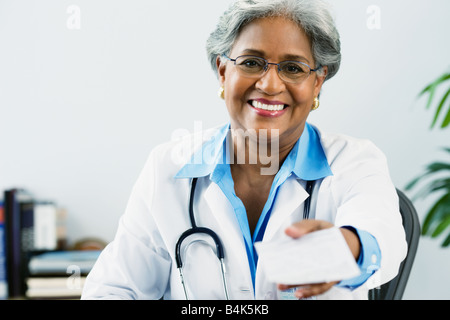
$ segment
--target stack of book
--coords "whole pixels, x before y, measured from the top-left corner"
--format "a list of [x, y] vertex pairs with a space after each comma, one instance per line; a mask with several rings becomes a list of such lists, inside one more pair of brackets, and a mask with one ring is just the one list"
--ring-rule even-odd
[[97, 259], [101, 251], [93, 250], [82, 250], [80, 251], [61, 251], [49, 252], [34, 256], [30, 259], [28, 267], [29, 271], [29, 275], [26, 281], [27, 288], [26, 293], [26, 297], [30, 299], [80, 299], [83, 286], [87, 275], [90, 271]]
[[62, 250], [66, 249], [66, 212], [63, 208], [59, 208], [55, 203], [47, 201], [37, 201], [28, 191], [21, 189], [11, 189], [4, 192], [4, 199], [0, 206], [0, 298], [24, 298], [27, 288], [26, 281], [28, 277], [28, 262], [33, 255], [49, 251]]

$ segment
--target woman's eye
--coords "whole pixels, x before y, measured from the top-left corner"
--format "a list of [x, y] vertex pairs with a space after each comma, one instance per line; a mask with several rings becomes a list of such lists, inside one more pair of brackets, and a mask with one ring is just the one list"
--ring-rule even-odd
[[240, 63], [241, 67], [242, 66], [249, 68], [260, 68], [264, 67], [264, 63], [256, 59], [247, 59]]
[[304, 67], [303, 69], [302, 66], [296, 64], [292, 64], [292, 63], [285, 66], [284, 66], [283, 70], [288, 73], [292, 74], [296, 74], [305, 73]]
[[252, 60], [248, 60], [243, 63], [248, 67], [254, 67], [258, 65], [258, 63], [256, 61]]

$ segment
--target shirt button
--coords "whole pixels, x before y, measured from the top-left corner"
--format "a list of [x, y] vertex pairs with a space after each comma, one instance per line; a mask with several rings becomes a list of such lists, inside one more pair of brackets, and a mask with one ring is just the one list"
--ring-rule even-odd
[[374, 254], [371, 256], [371, 260], [374, 265], [377, 261], [377, 257], [376, 254]]

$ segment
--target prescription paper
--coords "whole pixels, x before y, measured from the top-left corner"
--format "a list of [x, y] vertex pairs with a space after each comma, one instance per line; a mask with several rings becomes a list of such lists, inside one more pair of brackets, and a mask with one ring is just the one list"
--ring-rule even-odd
[[269, 280], [276, 283], [290, 285], [295, 285], [338, 281], [351, 278], [360, 275], [360, 270], [342, 234], [338, 228], [334, 227], [329, 229], [322, 230], [310, 233], [297, 239], [286, 236], [267, 242], [257, 242], [255, 245], [259, 258], [260, 265], [264, 270]]

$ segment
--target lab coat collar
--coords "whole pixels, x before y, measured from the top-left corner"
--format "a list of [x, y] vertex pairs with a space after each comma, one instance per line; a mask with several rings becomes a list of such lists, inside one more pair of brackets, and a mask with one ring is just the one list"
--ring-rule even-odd
[[[306, 123], [304, 131], [285, 161], [291, 162], [290, 164], [292, 171], [299, 179], [306, 180], [317, 180], [332, 175], [330, 167], [320, 140], [320, 135], [317, 129], [308, 123]], [[223, 171], [223, 166], [227, 165], [228, 151], [226, 146], [229, 136], [230, 124], [227, 124], [219, 129], [216, 134], [212, 135], [193, 155], [189, 161], [178, 172], [174, 178], [188, 178], [201, 177], [219, 173]]]
[[226, 138], [228, 134], [230, 126], [228, 123], [227, 125], [220, 127], [216, 134], [212, 135], [211, 138], [206, 140], [198, 151], [195, 152], [190, 159], [178, 172], [175, 176], [175, 178], [191, 178], [207, 176], [211, 174], [216, 168], [220, 164], [226, 163], [226, 149], [224, 147], [227, 140]]

